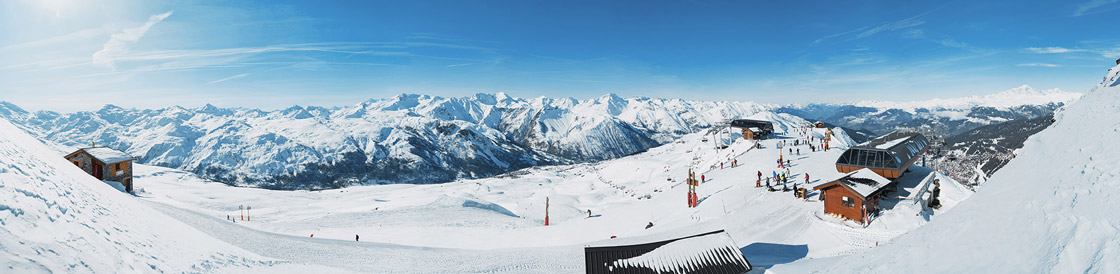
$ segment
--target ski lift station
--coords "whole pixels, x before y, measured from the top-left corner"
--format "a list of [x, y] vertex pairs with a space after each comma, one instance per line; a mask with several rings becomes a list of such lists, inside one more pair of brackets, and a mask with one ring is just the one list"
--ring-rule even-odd
[[843, 173], [852, 172], [863, 168], [867, 168], [885, 178], [894, 179], [898, 178], [929, 149], [928, 141], [921, 133], [905, 132], [896, 131], [863, 144], [850, 148], [839, 157], [836, 163], [836, 170]]
[[743, 138], [755, 140], [762, 139], [773, 133], [773, 126], [772, 122], [768, 121], [744, 119], [731, 120], [730, 127], [733, 128], [740, 129], [743, 135]]

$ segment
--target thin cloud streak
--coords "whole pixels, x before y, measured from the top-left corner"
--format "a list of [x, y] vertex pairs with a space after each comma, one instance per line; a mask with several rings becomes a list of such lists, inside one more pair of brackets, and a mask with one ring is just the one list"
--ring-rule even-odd
[[1016, 66], [1025, 67], [1042, 67], [1055, 68], [1060, 67], [1062, 66], [1057, 64], [1039, 63], [1028, 63], [1024, 64], [1019, 64]]
[[1030, 47], [1025, 50], [1035, 53], [1051, 54], [1060, 53], [1082, 52], [1087, 51], [1082, 49], [1072, 49], [1060, 47]]
[[1103, 12], [1105, 11], [1092, 11], [1103, 6], [1114, 3], [1118, 2], [1119, 0], [1092, 0], [1088, 2], [1080, 5], [1079, 5], [1072, 15], [1072, 16], [1076, 17]]
[[845, 36], [854, 33], [859, 32], [859, 33], [844, 41], [851, 41], [869, 37], [884, 31], [892, 31], [906, 29], [922, 25], [926, 22], [918, 19], [926, 15], [930, 12], [926, 12], [918, 15], [889, 23], [880, 25], [874, 27], [870, 26], [865, 26], [848, 31], [825, 36], [815, 40], [811, 45], [814, 45], [829, 39]]
[[206, 83], [208, 85], [212, 84], [219, 83], [231, 80], [245, 77], [250, 75], [250, 73], [243, 73], [235, 75], [229, 77], [213, 81]]
[[115, 59], [127, 54], [129, 46], [139, 41], [151, 27], [165, 19], [171, 15], [174, 11], [169, 11], [164, 13], [150, 16], [147, 22], [143, 25], [135, 28], [125, 29], [120, 33], [112, 34], [109, 40], [104, 44], [102, 49], [94, 53], [92, 57], [92, 64], [96, 66], [107, 68], [115, 70]]

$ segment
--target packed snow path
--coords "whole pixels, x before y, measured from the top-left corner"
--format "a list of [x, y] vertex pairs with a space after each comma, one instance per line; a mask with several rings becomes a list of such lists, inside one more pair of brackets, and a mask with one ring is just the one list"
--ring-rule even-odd
[[423, 273], [446, 272], [563, 273], [583, 272], [583, 247], [575, 246], [523, 249], [471, 250], [419, 247], [380, 243], [361, 242], [292, 236], [259, 231], [244, 227], [235, 223], [157, 202], [145, 201], [146, 204], [207, 234], [238, 247], [268, 257], [300, 263], [321, 265], [360, 272], [392, 272]]

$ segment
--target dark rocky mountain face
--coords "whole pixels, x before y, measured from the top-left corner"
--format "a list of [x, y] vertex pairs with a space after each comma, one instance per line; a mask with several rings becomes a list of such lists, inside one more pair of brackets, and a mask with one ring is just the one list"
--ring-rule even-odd
[[931, 158], [932, 165], [942, 169], [957, 181], [974, 186], [979, 185], [1013, 159], [1015, 150], [1022, 148], [1027, 138], [1047, 128], [1052, 124], [1053, 114], [1052, 113], [1034, 118], [1014, 120], [1002, 123], [980, 127], [946, 138], [942, 151]]

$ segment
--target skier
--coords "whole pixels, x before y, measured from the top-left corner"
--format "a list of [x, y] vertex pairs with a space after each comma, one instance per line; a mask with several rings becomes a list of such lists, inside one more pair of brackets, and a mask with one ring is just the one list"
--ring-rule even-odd
[[706, 183], [706, 180], [705, 175], [701, 175], [702, 181], [701, 179], [702, 183]]
[[800, 149], [799, 147], [796, 151], [797, 155], [800, 155]]
[[650, 221], [645, 228], [646, 229], [648, 229], [652, 227], [653, 225], [652, 221], [651, 223]]
[[761, 180], [761, 175], [762, 175], [761, 171], [758, 171], [757, 176], [758, 176], [758, 180]]
[[733, 161], [733, 168], [737, 166], [737, 159], [736, 159], [734, 160]]
[[355, 237], [355, 241], [359, 241], [359, 237], [356, 233]]
[[759, 180], [756, 180], [756, 187], [761, 187], [761, 178], [757, 179]]
[[805, 184], [808, 185], [809, 183], [809, 177], [808, 173], [805, 173]]
[[592, 213], [590, 209], [588, 209], [588, 217], [589, 219], [592, 215]]
[[724, 170], [724, 165], [722, 161], [720, 164], [722, 170], [723, 168]]

